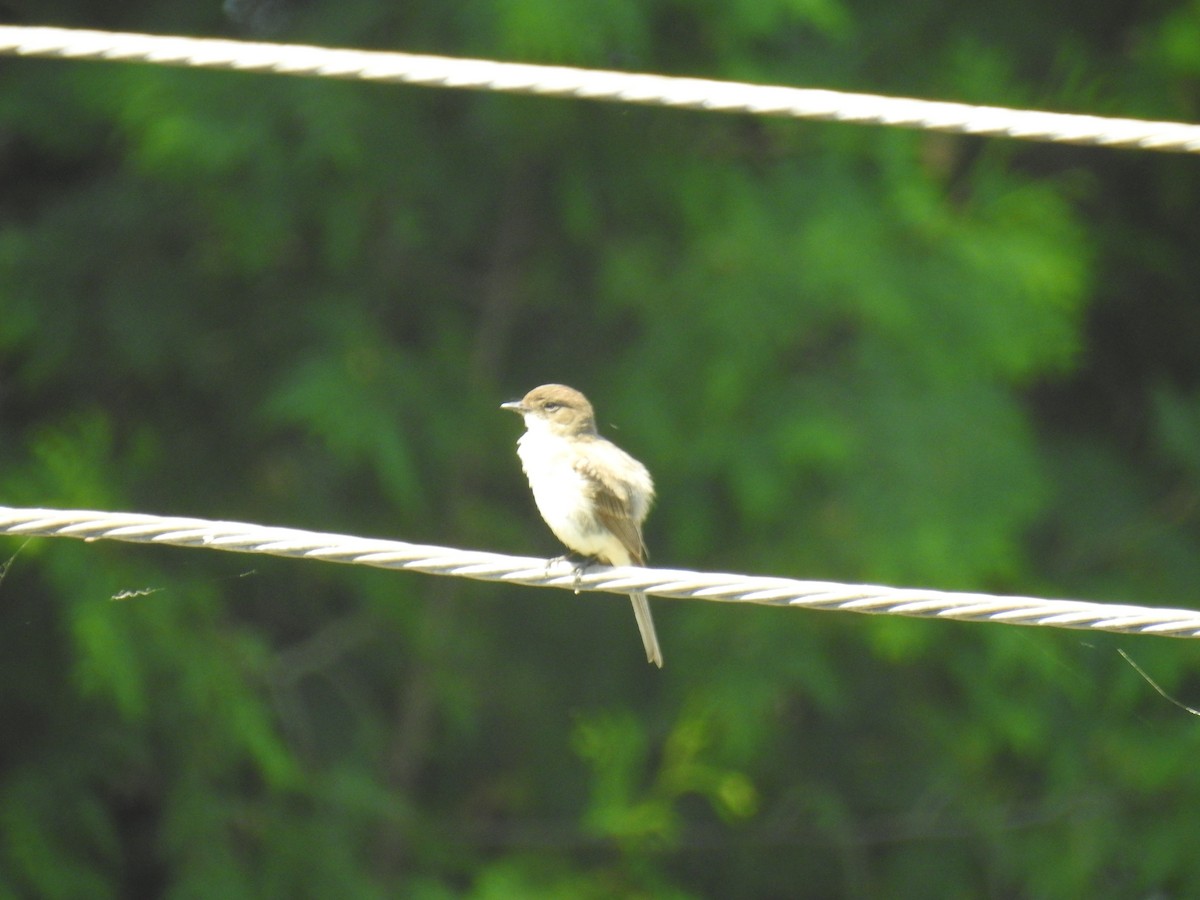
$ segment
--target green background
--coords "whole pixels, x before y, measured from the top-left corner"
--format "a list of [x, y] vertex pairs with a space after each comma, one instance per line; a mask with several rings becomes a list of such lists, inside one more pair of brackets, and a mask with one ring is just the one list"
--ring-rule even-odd
[[[537, 516], [513, 450], [521, 425], [497, 406], [544, 381], [571, 383], [594, 400], [602, 428], [654, 472], [661, 498], [646, 527], [653, 562], [670, 567], [1180, 606], [1195, 605], [1200, 571], [1200, 159], [1178, 156], [434, 89], [33, 59], [0, 59], [0, 503], [195, 515], [551, 557], [561, 550]], [[1179, 897], [1200, 895], [1200, 723], [1159, 696], [1116, 652], [1122, 648], [1183, 703], [1200, 697], [1196, 644], [1187, 641], [655, 600], [667, 668], [646, 666], [626, 599], [194, 550], [4, 537], [0, 609], [0, 897]], [[584, 0], [97, 2], [7, 0], [6, 22], [267, 39], [638, 70], [1145, 118], [1200, 120], [1200, 3], [793, 0]]]

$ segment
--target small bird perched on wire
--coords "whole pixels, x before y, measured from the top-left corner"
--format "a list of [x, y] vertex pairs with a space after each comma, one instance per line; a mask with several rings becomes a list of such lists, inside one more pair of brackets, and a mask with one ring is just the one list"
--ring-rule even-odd
[[[643, 565], [648, 554], [640, 530], [655, 495], [651, 476], [641, 463], [597, 433], [593, 406], [581, 392], [563, 385], [549, 384], [532, 389], [522, 400], [504, 403], [501, 407], [523, 415], [526, 431], [518, 441], [518, 452], [539, 512], [551, 530], [571, 552], [613, 566]], [[663, 659], [647, 598], [641, 591], [629, 594], [649, 662], [661, 668]]]

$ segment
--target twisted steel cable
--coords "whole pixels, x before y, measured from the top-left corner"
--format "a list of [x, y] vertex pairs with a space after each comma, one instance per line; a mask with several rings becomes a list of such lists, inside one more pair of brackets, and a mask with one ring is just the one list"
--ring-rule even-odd
[[310, 559], [537, 586], [626, 594], [632, 589], [663, 597], [973, 621], [1195, 638], [1200, 636], [1200, 611], [961, 592], [951, 592], [650, 568], [593, 566], [580, 573], [566, 562], [243, 523], [129, 513], [0, 507], [0, 533], [172, 545]]
[[0, 55], [112, 61], [401, 83], [450, 88], [485, 90], [738, 113], [882, 125], [1039, 141], [1192, 153], [1200, 153], [1200, 125], [1046, 112], [854, 93], [689, 78], [400, 53], [226, 40], [19, 26], [0, 26]]

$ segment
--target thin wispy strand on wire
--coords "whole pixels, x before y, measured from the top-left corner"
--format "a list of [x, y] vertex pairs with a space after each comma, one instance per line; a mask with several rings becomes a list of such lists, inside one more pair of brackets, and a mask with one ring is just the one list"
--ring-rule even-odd
[[633, 589], [661, 597], [958, 620], [1196, 638], [1200, 636], [1200, 611], [960, 592], [952, 592], [651, 568], [594, 566], [579, 574], [570, 563], [484, 552], [243, 523], [129, 513], [0, 507], [0, 534], [76, 538], [88, 541], [102, 539], [273, 555], [562, 589], [609, 592], [624, 595]]
[[1038, 141], [1200, 154], [1200, 125], [1058, 113], [833, 91], [654, 75], [400, 53], [279, 44], [40, 27], [0, 26], [0, 54], [149, 64], [402, 83], [425, 86], [492, 91], [749, 114], [891, 126]]

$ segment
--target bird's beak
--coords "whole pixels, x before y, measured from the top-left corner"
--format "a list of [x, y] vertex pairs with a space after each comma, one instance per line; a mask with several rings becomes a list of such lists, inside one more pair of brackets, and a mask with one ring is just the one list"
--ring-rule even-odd
[[500, 408], [512, 411], [518, 414], [524, 414], [525, 410], [522, 401], [510, 401], [501, 404]]

